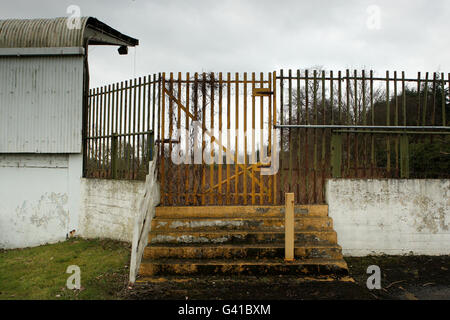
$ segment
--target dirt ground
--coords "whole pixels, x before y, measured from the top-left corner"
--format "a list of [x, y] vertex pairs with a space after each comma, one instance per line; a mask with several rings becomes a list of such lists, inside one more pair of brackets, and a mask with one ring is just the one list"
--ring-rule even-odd
[[[288, 276], [268, 276], [256, 277], [252, 276], [230, 277], [179, 277], [155, 278], [146, 283], [136, 283], [132, 289], [124, 289], [119, 295], [121, 299], [182, 300], [316, 300], [326, 299], [331, 300], [354, 299], [372, 300], [376, 299], [427, 300], [441, 299], [450, 300], [450, 256], [371, 256], [362, 258], [345, 258], [349, 267], [350, 276], [339, 280], [328, 278], [313, 279]], [[381, 270], [381, 289], [367, 290], [366, 281], [369, 276], [366, 271], [369, 265], [378, 265]]]

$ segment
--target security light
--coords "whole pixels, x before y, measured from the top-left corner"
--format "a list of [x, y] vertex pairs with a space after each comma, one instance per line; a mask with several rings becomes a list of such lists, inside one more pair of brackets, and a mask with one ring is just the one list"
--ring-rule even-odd
[[124, 55], [128, 54], [128, 47], [124, 45], [123, 45], [118, 48], [118, 52], [120, 55]]

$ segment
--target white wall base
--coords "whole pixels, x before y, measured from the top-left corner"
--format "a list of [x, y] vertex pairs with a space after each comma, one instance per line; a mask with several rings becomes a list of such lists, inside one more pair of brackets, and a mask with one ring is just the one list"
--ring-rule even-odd
[[1, 154], [0, 159], [0, 248], [10, 249], [28, 247], [65, 240], [70, 230], [77, 229], [77, 219], [79, 207], [79, 190], [82, 160], [81, 155], [58, 154]]
[[334, 222], [334, 228], [338, 235], [338, 242], [342, 247], [344, 255], [351, 256], [363, 256], [373, 254], [388, 254], [395, 255], [412, 253], [418, 255], [450, 255], [450, 180], [371, 180], [329, 179], [326, 186], [326, 199], [329, 206], [329, 214]]

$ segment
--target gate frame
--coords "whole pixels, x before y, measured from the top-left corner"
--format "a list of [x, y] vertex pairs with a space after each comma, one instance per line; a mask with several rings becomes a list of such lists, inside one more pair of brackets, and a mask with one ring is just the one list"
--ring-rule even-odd
[[[215, 143], [219, 145], [219, 149], [227, 155], [227, 160], [230, 153], [227, 148], [221, 143], [221, 139], [218, 139], [210, 133], [206, 126], [205, 119], [199, 119], [189, 111], [189, 103], [186, 107], [180, 100], [181, 90], [178, 86], [178, 97], [176, 97], [172, 89], [166, 87], [166, 81], [171, 84], [184, 82], [191, 83], [190, 79], [182, 80], [181, 73], [178, 73], [178, 79], [173, 79], [173, 73], [171, 72], [168, 81], [166, 78], [166, 73], [163, 72], [160, 79], [161, 87], [161, 116], [160, 121], [161, 125], [160, 129], [161, 139], [157, 140], [159, 144], [160, 154], [160, 168], [161, 198], [161, 204], [165, 205], [167, 196], [170, 205], [172, 194], [165, 192], [165, 167], [164, 144], [169, 144], [169, 152], [172, 152], [172, 143], [181, 143], [178, 140], [166, 139], [166, 125], [165, 121], [166, 105], [166, 96], [168, 97], [169, 109], [174, 101], [178, 109], [178, 116], [183, 111], [186, 117], [194, 121], [202, 121], [202, 137], [206, 134], [210, 139], [211, 143]], [[261, 172], [261, 169], [271, 165], [270, 163], [257, 162], [250, 165], [247, 164], [248, 156], [246, 152], [245, 157], [245, 164], [237, 164], [238, 153], [234, 153], [233, 160], [236, 170], [235, 174], [219, 181], [201, 193], [193, 195], [193, 198], [200, 195], [202, 199], [200, 205], [208, 205], [204, 199], [209, 195], [211, 199], [214, 197], [213, 190], [222, 187], [223, 184], [227, 183], [227, 187], [234, 178], [236, 186], [239, 178], [242, 174], [246, 183], [249, 176], [252, 184], [257, 184], [260, 188], [260, 203], [263, 204], [263, 196], [269, 196], [269, 203], [277, 204], [277, 174], [272, 175], [268, 180], [268, 188], [264, 183], [261, 178], [259, 179], [255, 176], [255, 172]], [[252, 108], [254, 105], [254, 101], [255, 97], [269, 97], [268, 105], [269, 119], [268, 129], [269, 133], [268, 140], [268, 154], [272, 155], [272, 145], [277, 146], [272, 140], [277, 138], [273, 133], [277, 119], [277, 106], [276, 102], [277, 96], [277, 78], [275, 71], [268, 74], [268, 80], [263, 80], [263, 72], [260, 81], [255, 81], [255, 73], [252, 73], [252, 80], [247, 80], [247, 73], [244, 73], [244, 77], [243, 82], [246, 89], [248, 81], [252, 83]], [[252, 205], [256, 204], [256, 195], [253, 188], [251, 193], [246, 192], [247, 183], [244, 184], [244, 205], [248, 204], [248, 197], [250, 196]], [[230, 80], [230, 73], [228, 73], [228, 79], [224, 82], [230, 85], [236, 83], [237, 87], [241, 81], [237, 72], [234, 80]], [[203, 80], [198, 80], [198, 73], [195, 73], [194, 80], [198, 82], [206, 81], [205, 77], [206, 73], [203, 73]], [[230, 200], [231, 193], [227, 189], [226, 201], [228, 205], [231, 205]], [[244, 113], [244, 132], [247, 133], [247, 124], [246, 113]], [[239, 93], [236, 93], [236, 111], [238, 112]], [[254, 88], [256, 84], [262, 85], [266, 82], [269, 87]], [[222, 77], [222, 73], [219, 73], [219, 83], [223, 83]], [[172, 137], [172, 128], [170, 123], [169, 128], [169, 136]], [[238, 129], [238, 117], [236, 117], [236, 129]], [[243, 197], [238, 195], [237, 187], [236, 188], [236, 198]], [[247, 150], [247, 139], [245, 139], [245, 150]], [[245, 90], [245, 97], [247, 97], [247, 90]], [[243, 105], [247, 105], [246, 98]], [[204, 164], [202, 153], [202, 167]], [[221, 86], [219, 86], [219, 92], [221, 92]], [[238, 138], [238, 134], [236, 134], [236, 141]], [[211, 166], [211, 171], [215, 170]], [[182, 121], [179, 118], [177, 122]], [[212, 121], [212, 130], [214, 125]], [[211, 81], [215, 81], [213, 77]], [[189, 73], [185, 75], [188, 77]]]

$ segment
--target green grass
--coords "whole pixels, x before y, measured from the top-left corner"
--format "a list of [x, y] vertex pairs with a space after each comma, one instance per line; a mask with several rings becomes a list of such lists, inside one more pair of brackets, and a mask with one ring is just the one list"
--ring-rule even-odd
[[[103, 299], [119, 299], [118, 293], [127, 285], [130, 253], [130, 248], [128, 244], [116, 241], [106, 240], [85, 240], [76, 238], [64, 242], [31, 248], [8, 250], [0, 250], [0, 300], [11, 299]], [[66, 273], [68, 265], [79, 265], [81, 272], [81, 290], [70, 290], [66, 288], [66, 280], [71, 274]]]

